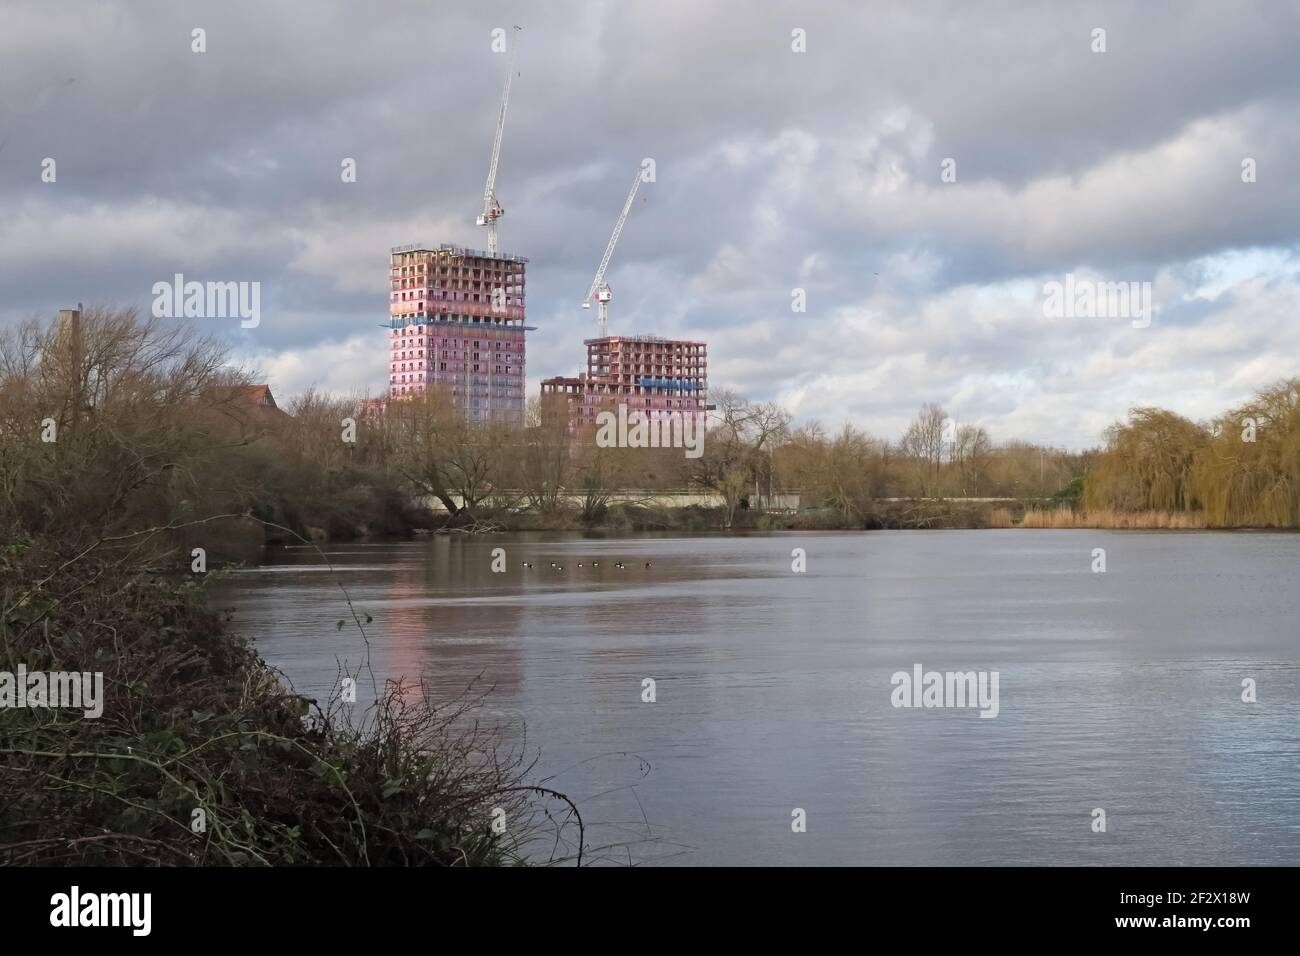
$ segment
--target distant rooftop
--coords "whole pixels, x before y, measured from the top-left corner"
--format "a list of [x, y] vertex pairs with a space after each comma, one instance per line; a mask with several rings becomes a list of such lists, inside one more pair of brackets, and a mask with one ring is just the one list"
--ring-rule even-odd
[[442, 252], [454, 255], [483, 258], [496, 259], [513, 262], [524, 263], [529, 261], [526, 257], [516, 256], [501, 253], [493, 254], [483, 250], [479, 250], [447, 244], [440, 244], [436, 247], [430, 244], [413, 243], [391, 247], [390, 254], [399, 254], [418, 251], [427, 252]]
[[649, 335], [613, 335], [588, 339], [584, 339], [584, 344], [589, 344], [601, 342], [613, 342], [628, 341], [633, 342], [687, 344], [704, 346], [708, 344], [703, 340], [680, 339]]

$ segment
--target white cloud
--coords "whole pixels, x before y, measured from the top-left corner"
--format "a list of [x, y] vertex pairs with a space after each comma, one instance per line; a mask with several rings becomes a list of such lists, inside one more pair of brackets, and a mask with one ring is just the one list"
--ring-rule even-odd
[[237, 354], [236, 358], [257, 369], [265, 380], [270, 382], [282, 401], [288, 396], [312, 387], [317, 387], [340, 393], [368, 393], [373, 396], [383, 393], [388, 375], [388, 352], [377, 348], [371, 336], [359, 335], [343, 341], [317, 343], [297, 348], [283, 349], [275, 352], [249, 351]]

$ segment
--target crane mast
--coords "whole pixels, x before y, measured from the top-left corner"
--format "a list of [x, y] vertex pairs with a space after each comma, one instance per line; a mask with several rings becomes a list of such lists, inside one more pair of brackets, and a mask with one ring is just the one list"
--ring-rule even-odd
[[483, 212], [475, 219], [478, 225], [488, 227], [488, 252], [495, 256], [498, 252], [496, 223], [504, 214], [504, 210], [495, 195], [495, 185], [511, 86], [515, 70], [516, 40], [521, 27], [514, 26], [515, 35], [512, 39], [508, 71], [503, 91], [495, 133], [490, 165], [483, 195]]
[[612, 296], [612, 291], [604, 279], [606, 271], [642, 180], [642, 172], [639, 168], [620, 215], [615, 224], [613, 231], [594, 279], [582, 303], [584, 309], [590, 309], [590, 301], [594, 295], [597, 301], [599, 337], [604, 338], [608, 333], [608, 306]]

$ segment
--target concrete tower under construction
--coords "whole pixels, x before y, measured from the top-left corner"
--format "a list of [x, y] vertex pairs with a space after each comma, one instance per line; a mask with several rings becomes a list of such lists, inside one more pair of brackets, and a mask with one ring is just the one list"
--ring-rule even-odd
[[623, 406], [650, 416], [704, 413], [707, 399], [707, 344], [697, 340], [679, 340], [647, 335], [607, 336], [584, 341], [587, 351], [587, 371], [575, 377], [557, 377], [541, 381], [543, 408], [548, 414], [566, 416], [572, 430], [595, 425], [598, 413]]
[[396, 400], [442, 387], [471, 420], [522, 425], [524, 413], [525, 334], [525, 275], [527, 259], [443, 244], [437, 247], [414, 244], [392, 248], [390, 258], [390, 317], [389, 322], [390, 396]]

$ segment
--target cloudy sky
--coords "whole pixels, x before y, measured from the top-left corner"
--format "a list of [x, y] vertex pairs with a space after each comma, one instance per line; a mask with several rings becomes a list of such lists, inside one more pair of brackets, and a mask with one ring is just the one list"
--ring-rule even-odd
[[[699, 337], [710, 342], [710, 384], [787, 404], [801, 420], [850, 421], [893, 438], [922, 401], [939, 401], [960, 421], [981, 421], [993, 435], [1083, 448], [1133, 404], [1158, 404], [1204, 418], [1300, 367], [1300, 3], [880, 3], [770, 0], [470, 3], [333, 0], [5, 0], [0, 6], [0, 324], [82, 301], [150, 307], [152, 283], [171, 278], [261, 282], [262, 324], [242, 331], [235, 320], [201, 319], [268, 379], [281, 399], [307, 386], [380, 392], [386, 383], [387, 250], [410, 241], [486, 246], [476, 225], [507, 57], [492, 51], [493, 28], [523, 25], [497, 190], [507, 212], [500, 228], [502, 250], [529, 257], [529, 394], [543, 377], [577, 372], [596, 319], [579, 307], [638, 163], [654, 158], [657, 181], [644, 185], [611, 265], [612, 332]], [[1154, 317], [1144, 329], [1123, 316], [1048, 317], [1042, 288], [1070, 274], [1078, 280], [1152, 283]], [[357, 182], [342, 182], [343, 159], [356, 159]], [[193, 29], [206, 30], [206, 53], [192, 52]], [[805, 290], [806, 312], [792, 311], [793, 289]], [[55, 159], [55, 182], [42, 182], [44, 159]], [[955, 161], [956, 182], [943, 181], [944, 160]], [[1255, 182], [1243, 182], [1243, 161], [1253, 160]]]

